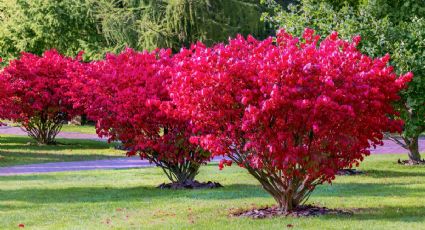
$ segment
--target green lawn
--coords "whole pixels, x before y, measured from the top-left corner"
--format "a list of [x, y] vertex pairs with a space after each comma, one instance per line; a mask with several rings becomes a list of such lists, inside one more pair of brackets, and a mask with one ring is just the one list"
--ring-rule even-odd
[[22, 136], [0, 135], [0, 167], [5, 166], [50, 162], [71, 161], [89, 160], [104, 159], [120, 157], [125, 157], [124, 151], [117, 150], [113, 147], [116, 145], [97, 141], [87, 140], [57, 139], [59, 143], [58, 145], [50, 146], [37, 146], [34, 141], [28, 137]]
[[248, 208], [273, 204], [272, 198], [261, 189], [257, 182], [242, 169], [236, 166], [219, 171], [216, 165], [203, 167], [198, 179], [203, 181], [210, 180], [221, 182], [226, 188], [212, 190], [178, 191], [157, 190], [155, 186], [167, 180], [159, 168], [100, 171], [89, 171], [0, 177], [0, 225], [2, 229], [16, 229], [19, 223], [25, 224], [25, 228], [32, 229], [107, 229], [111, 228], [126, 229], [132, 228], [173, 229], [286, 229], [288, 224], [292, 224], [294, 229], [425, 229], [425, 167], [410, 167], [400, 166], [394, 163], [401, 155], [382, 155], [368, 157], [361, 169], [366, 171], [367, 175], [338, 177], [334, 184], [319, 187], [308, 202], [331, 208], [349, 209], [355, 212], [353, 216], [337, 216], [333, 215], [305, 218], [279, 218], [256, 220], [245, 218], [232, 218], [227, 215], [235, 208]]
[[61, 131], [64, 132], [75, 132], [87, 134], [96, 134], [96, 131], [94, 126], [92, 125], [80, 125], [82, 126], [76, 125], [64, 125]]
[[[72, 125], [64, 124], [61, 130], [63, 132], [75, 132], [87, 134], [96, 134], [95, 126], [93, 125]], [[20, 125], [20, 123], [15, 123], [8, 120], [1, 120], [0, 118], [0, 122], [7, 124], [8, 126], [19, 127]]]

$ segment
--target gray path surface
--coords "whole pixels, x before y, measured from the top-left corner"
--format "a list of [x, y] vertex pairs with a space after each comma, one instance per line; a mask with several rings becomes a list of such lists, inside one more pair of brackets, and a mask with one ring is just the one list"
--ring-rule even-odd
[[[142, 160], [138, 157], [132, 157], [128, 158], [123, 158], [107, 160], [82, 161], [72, 162], [59, 162], [36, 164], [5, 167], [0, 167], [0, 176], [45, 173], [51, 172], [72, 171], [89, 170], [112, 169], [135, 168], [152, 166], [147, 160]], [[392, 141], [388, 140], [384, 140], [384, 146], [380, 146], [375, 149], [371, 150], [372, 154], [406, 154], [407, 151]], [[104, 141], [105, 139], [98, 138], [97, 135], [91, 134], [86, 134], [70, 132], [61, 132], [58, 136], [59, 138], [80, 139], [87, 139]], [[17, 127], [9, 127], [0, 127], [0, 134], [26, 135], [27, 134]], [[420, 152], [425, 152], [425, 138], [420, 138]], [[218, 157], [213, 160], [218, 161], [222, 158]]]
[[[408, 150], [404, 149], [404, 148], [397, 144], [393, 141], [389, 140], [383, 140], [384, 144], [383, 146], [377, 146], [377, 148], [375, 149], [371, 149], [371, 154], [407, 154], [408, 152]], [[419, 151], [420, 153], [424, 153], [425, 151], [425, 137], [421, 137], [419, 140]]]
[[52, 172], [71, 171], [94, 170], [122, 169], [131, 168], [136, 168], [152, 166], [148, 161], [142, 160], [138, 157], [131, 157], [127, 158], [123, 158], [104, 160], [83, 161], [67, 162], [57, 162], [36, 164], [24, 165], [5, 167], [0, 167], [0, 176], [17, 175], [28, 174], [47, 173]]
[[[73, 139], [79, 139], [98, 140], [106, 140], [104, 141], [108, 140], [104, 138], [100, 138], [95, 134], [87, 134], [75, 132], [60, 132], [57, 136], [58, 138]], [[22, 130], [22, 129], [18, 127], [4, 126], [0, 126], [0, 134], [18, 135], [27, 136], [27, 133]]]

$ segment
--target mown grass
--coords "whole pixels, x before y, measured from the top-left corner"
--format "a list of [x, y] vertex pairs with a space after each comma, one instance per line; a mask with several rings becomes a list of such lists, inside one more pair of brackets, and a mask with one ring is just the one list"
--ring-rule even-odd
[[220, 182], [226, 187], [212, 190], [174, 191], [155, 189], [156, 185], [167, 181], [160, 169], [154, 168], [102, 171], [88, 171], [0, 177], [0, 225], [2, 229], [13, 229], [24, 223], [26, 228], [31, 229], [286, 229], [289, 224], [295, 229], [425, 229], [425, 167], [418, 166], [412, 167], [401, 166], [394, 163], [401, 155], [376, 155], [367, 158], [360, 169], [365, 171], [366, 175], [338, 177], [333, 184], [318, 187], [308, 202], [317, 205], [354, 211], [352, 216], [331, 215], [305, 218], [276, 218], [259, 220], [229, 217], [229, 213], [235, 209], [246, 209], [274, 204], [273, 200], [245, 170], [235, 166], [219, 171], [216, 165], [202, 167], [198, 179], [204, 181], [211, 180]]
[[89, 140], [61, 139], [57, 139], [58, 145], [41, 146], [36, 144], [31, 138], [24, 136], [0, 135], [0, 167], [5, 166], [52, 162], [75, 161], [105, 159], [120, 157], [125, 157], [124, 152], [114, 148], [115, 144], [109, 144], [104, 142]]
[[[74, 132], [88, 134], [96, 134], [96, 130], [94, 125], [78, 125], [64, 124], [62, 127], [61, 131], [64, 132]], [[11, 121], [7, 120], [0, 119], [0, 122], [8, 125], [9, 126], [15, 127], [19, 127], [22, 125], [19, 123], [15, 123]]]
[[63, 132], [74, 132], [88, 134], [96, 134], [96, 131], [94, 126], [92, 125], [64, 125], [61, 130]]

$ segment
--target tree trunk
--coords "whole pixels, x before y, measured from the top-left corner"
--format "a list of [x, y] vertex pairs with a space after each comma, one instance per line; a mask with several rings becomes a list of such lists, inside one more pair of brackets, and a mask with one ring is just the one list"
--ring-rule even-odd
[[176, 183], [183, 184], [190, 183], [194, 181], [197, 174], [199, 173], [200, 163], [191, 161], [192, 160], [184, 160], [183, 162], [179, 163], [174, 163], [167, 161], [159, 160], [151, 155], [152, 156], [147, 156], [148, 159], [155, 163], [156, 166], [160, 167], [172, 183]]
[[394, 136], [391, 136], [391, 134], [385, 134], [385, 136], [396, 143], [401, 146], [408, 151], [409, 162], [414, 163], [420, 163], [421, 161], [421, 156], [419, 152], [419, 138], [421, 131], [417, 134], [412, 136], [402, 136], [402, 141], [398, 138]]
[[308, 178], [300, 177], [285, 178], [281, 173], [273, 170], [267, 170], [267, 168], [261, 169], [251, 167], [250, 163], [245, 159], [243, 154], [234, 153], [234, 155], [229, 156], [234, 162], [244, 166], [252, 176], [254, 176], [260, 183], [265, 190], [274, 198], [277, 203], [279, 208], [283, 213], [287, 214], [300, 205], [307, 201], [311, 193], [315, 189], [316, 183], [312, 180], [308, 180]]
[[405, 143], [409, 146], [408, 147], [409, 153], [408, 154], [410, 161], [414, 162], [418, 162], [421, 161], [421, 156], [419, 152], [419, 136], [414, 136], [416, 137], [409, 138], [409, 141]]
[[[279, 196], [280, 200], [278, 200], [278, 205], [281, 210], [285, 213], [288, 213], [300, 204], [295, 203], [292, 196], [290, 195], [291, 196], [286, 196], [286, 198], [285, 198], [281, 196], [280, 197]], [[276, 201], [276, 196], [275, 199]]]
[[289, 213], [307, 200], [310, 194], [314, 188], [314, 186], [308, 186], [311, 185], [307, 181], [300, 178], [285, 179], [281, 177], [277, 177], [275, 173], [273, 176], [273, 173], [251, 168], [247, 168], [249, 173], [255, 177], [261, 184], [264, 189], [274, 198], [277, 203], [280, 210], [284, 213]]
[[173, 166], [169, 168], [169, 173], [174, 176], [169, 178], [174, 182], [182, 184], [189, 183], [193, 182], [195, 180], [195, 176], [198, 174], [200, 165], [198, 165], [192, 162], [187, 162], [189, 163], [184, 162], [186, 163], [182, 163], [187, 165], [187, 167], [182, 166], [182, 164], [180, 164]]
[[55, 139], [57, 135], [60, 131], [62, 127], [65, 115], [59, 112], [53, 119], [48, 117], [47, 113], [43, 113], [39, 116], [32, 117], [28, 123], [24, 125], [25, 130], [29, 136], [36, 140], [38, 144], [49, 145], [56, 144]]

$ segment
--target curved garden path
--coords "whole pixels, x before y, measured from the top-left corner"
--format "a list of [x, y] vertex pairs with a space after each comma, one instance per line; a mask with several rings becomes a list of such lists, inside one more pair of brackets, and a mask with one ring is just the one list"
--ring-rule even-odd
[[[73, 139], [78, 139], [97, 140], [102, 140], [106, 141], [106, 139], [104, 138], [100, 138], [95, 134], [87, 134], [75, 132], [60, 132], [57, 136], [58, 138]], [[27, 133], [22, 130], [22, 129], [18, 127], [6, 126], [0, 126], [0, 134], [18, 135], [27, 136]]]
[[[67, 162], [60, 162], [36, 164], [13, 166], [0, 168], [0, 176], [45, 173], [51, 172], [70, 171], [91, 170], [114, 169], [134, 168], [154, 166], [145, 160], [141, 160], [137, 157], [130, 157], [128, 158], [123, 158], [103, 160]], [[407, 151], [392, 141], [388, 140], [384, 140], [384, 145], [371, 150], [372, 154], [406, 154]], [[85, 139], [101, 141], [105, 141], [106, 139], [99, 138], [94, 134], [85, 134], [73, 132], [61, 132], [58, 136], [59, 138], [78, 139]], [[0, 127], [0, 134], [23, 135], [27, 134], [19, 128], [6, 126], [7, 127]], [[425, 139], [423, 136], [420, 140], [420, 152], [425, 152]], [[218, 157], [213, 160], [218, 161], [222, 158]]]
[[145, 160], [141, 160], [137, 157], [131, 157], [127, 158], [123, 158], [102, 160], [83, 161], [65, 162], [57, 162], [36, 164], [22, 165], [13, 166], [5, 167], [0, 167], [0, 176], [15, 175], [30, 174], [45, 173], [54, 172], [71, 171], [94, 170], [122, 169], [132, 168], [136, 168], [152, 166], [149, 162]]

